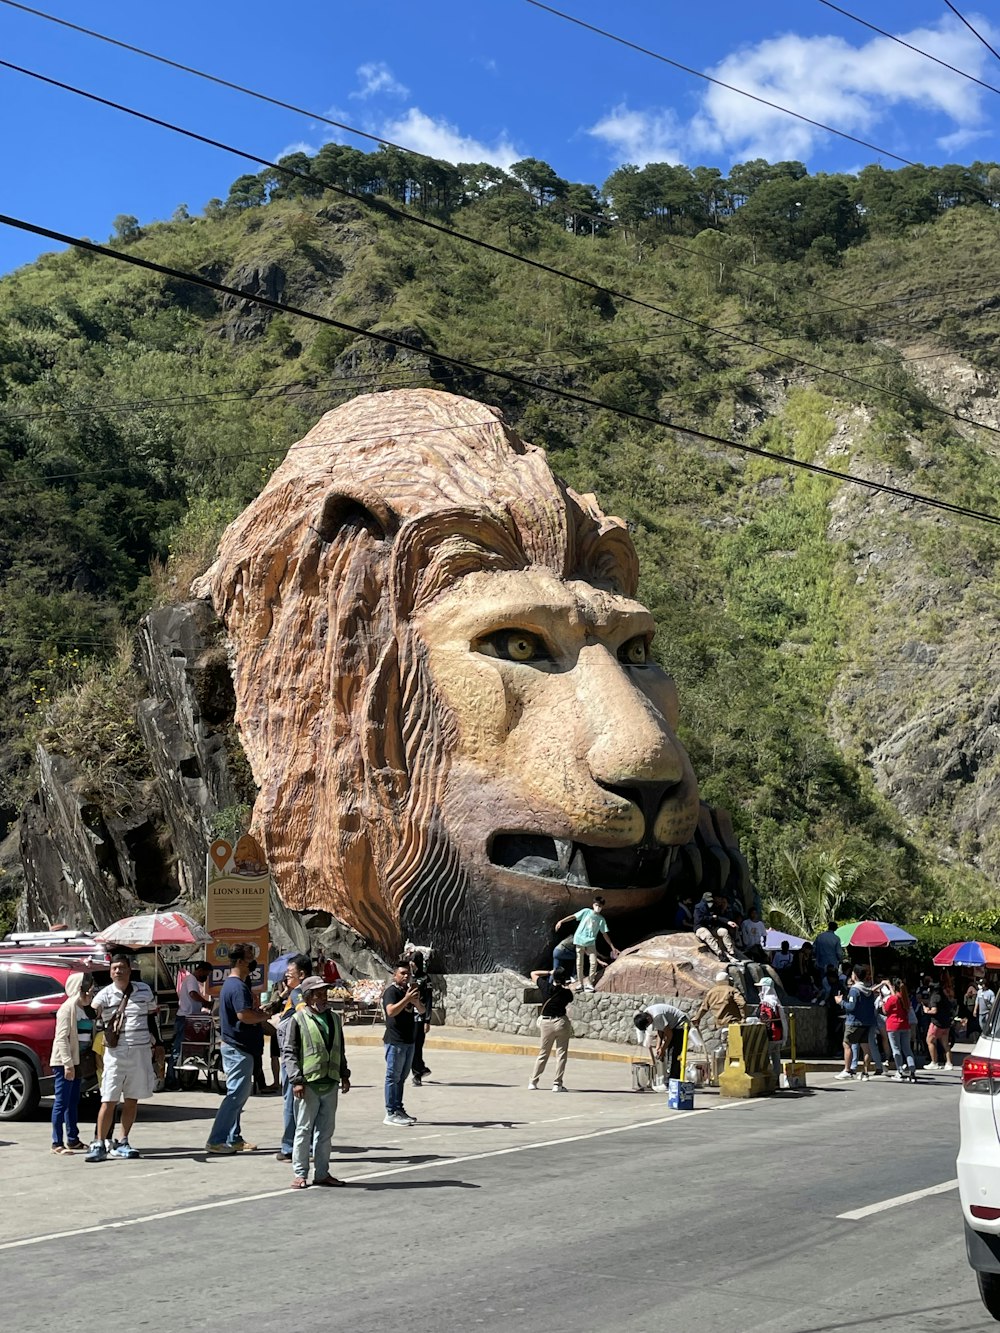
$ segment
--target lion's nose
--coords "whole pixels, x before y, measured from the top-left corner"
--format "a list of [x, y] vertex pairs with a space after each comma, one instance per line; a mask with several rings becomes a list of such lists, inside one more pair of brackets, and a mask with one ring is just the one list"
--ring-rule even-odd
[[657, 817], [665, 800], [681, 786], [681, 780], [671, 782], [639, 781], [619, 785], [602, 782], [598, 784], [605, 790], [627, 800], [642, 812], [644, 833], [641, 844], [651, 846], [658, 843], [654, 831]]

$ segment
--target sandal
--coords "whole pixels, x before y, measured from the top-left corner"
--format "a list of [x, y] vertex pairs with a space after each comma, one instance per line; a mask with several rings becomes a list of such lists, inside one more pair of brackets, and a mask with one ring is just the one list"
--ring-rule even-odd
[[302, 1189], [306, 1188], [308, 1185], [307, 1179], [299, 1177], [294, 1177], [290, 1185], [291, 1188]]
[[321, 1180], [315, 1180], [314, 1184], [318, 1186], [333, 1187], [346, 1187], [347, 1182], [338, 1179], [331, 1176], [328, 1176]]
[[66, 1147], [60, 1144], [53, 1144], [50, 1150], [53, 1155], [66, 1155], [70, 1152]]
[[78, 1139], [77, 1139], [67, 1143], [66, 1147], [66, 1151], [70, 1152], [77, 1151], [86, 1151], [88, 1146]]

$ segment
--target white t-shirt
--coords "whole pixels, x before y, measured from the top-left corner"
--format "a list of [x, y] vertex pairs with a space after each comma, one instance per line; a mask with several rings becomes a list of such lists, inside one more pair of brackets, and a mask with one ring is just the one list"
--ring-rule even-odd
[[[150, 987], [140, 980], [131, 980], [132, 992], [126, 1007], [124, 1023], [118, 1046], [149, 1046], [152, 1040], [147, 1020], [149, 1015], [156, 1012], [158, 1007], [156, 999]], [[112, 1022], [119, 1008], [123, 992], [112, 983], [96, 993], [92, 1005], [95, 1014], [102, 1019], [106, 1028]]]
[[741, 926], [741, 937], [745, 948], [750, 949], [763, 946], [768, 926], [762, 920], [754, 921], [748, 918], [744, 920]]
[[180, 975], [177, 983], [178, 1005], [177, 1012], [179, 1016], [196, 1016], [206, 1012], [205, 1007], [196, 997], [201, 991], [202, 987], [198, 980], [193, 973], [185, 972]]

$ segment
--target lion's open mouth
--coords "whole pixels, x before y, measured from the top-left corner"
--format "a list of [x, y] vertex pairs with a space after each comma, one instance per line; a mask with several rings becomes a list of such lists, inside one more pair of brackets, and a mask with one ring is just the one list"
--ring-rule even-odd
[[613, 890], [660, 887], [666, 880], [677, 848], [659, 845], [618, 848], [601, 848], [574, 841], [521, 832], [495, 834], [489, 848], [489, 856], [492, 863], [522, 875], [565, 882], [570, 885]]

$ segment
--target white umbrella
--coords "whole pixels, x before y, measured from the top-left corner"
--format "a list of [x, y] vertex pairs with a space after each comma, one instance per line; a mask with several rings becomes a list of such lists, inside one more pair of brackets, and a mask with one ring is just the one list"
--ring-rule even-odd
[[123, 919], [95, 934], [95, 940], [110, 946], [116, 945], [128, 948], [157, 947], [164, 945], [187, 945], [212, 942], [212, 936], [205, 928], [186, 913], [179, 910], [133, 916]]

